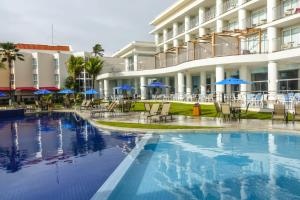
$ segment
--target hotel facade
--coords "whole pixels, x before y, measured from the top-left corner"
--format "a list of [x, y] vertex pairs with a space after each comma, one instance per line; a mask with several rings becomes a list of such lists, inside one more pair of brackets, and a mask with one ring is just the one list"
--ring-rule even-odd
[[[144, 86], [154, 81], [159, 81], [171, 87], [164, 89], [163, 94], [177, 100], [184, 100], [194, 95], [205, 96], [209, 94], [230, 94], [237, 91], [239, 94], [254, 93], [266, 94], [269, 99], [276, 99], [279, 94], [300, 92], [300, 0], [295, 0], [180, 0], [164, 11], [151, 22], [153, 29], [150, 33], [155, 37], [154, 42], [133, 42], [114, 54], [115, 58], [123, 59], [123, 65], [113, 72], [102, 72], [97, 78], [99, 85], [100, 93], [106, 97], [112, 96], [115, 92], [113, 88], [122, 84], [132, 84], [135, 88], [135, 93], [141, 96], [141, 100], [151, 98], [153, 91]], [[234, 77], [252, 82], [252, 84], [233, 87], [213, 84], [228, 77]]]

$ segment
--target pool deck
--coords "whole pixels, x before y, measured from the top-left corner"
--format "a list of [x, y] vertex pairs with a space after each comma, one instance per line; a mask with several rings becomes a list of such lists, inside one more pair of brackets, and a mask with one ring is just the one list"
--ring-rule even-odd
[[[263, 131], [276, 131], [280, 132], [285, 131], [291, 133], [300, 133], [300, 122], [292, 122], [286, 123], [282, 121], [275, 121], [272, 124], [272, 120], [245, 119], [237, 120], [224, 120], [220, 118], [200, 117], [186, 116], [173, 116], [174, 120], [166, 123], [160, 123], [163, 124], [172, 125], [195, 126], [202, 126], [221, 127], [218, 130], [223, 131], [237, 130], [254, 131], [258, 130]], [[112, 122], [116, 122], [135, 123], [148, 124], [141, 116], [143, 114], [135, 112], [118, 114], [115, 116], [105, 115], [105, 117], [95, 118], [90, 118], [90, 113], [87, 111], [75, 111], [79, 116], [91, 122], [96, 127], [104, 129], [121, 131], [128, 132], [142, 132], [144, 133], [149, 132], [153, 133], [158, 132], [171, 132], [179, 130], [154, 129], [140, 129], [130, 128], [114, 127], [102, 125], [96, 122], [98, 120]], [[216, 130], [215, 128], [210, 129], [198, 129], [204, 131], [211, 131], [212, 129]], [[63, 110], [60, 112], [74, 112], [74, 110]], [[198, 130], [189, 130], [185, 130], [190, 132]], [[186, 131], [181, 129], [180, 131]]]

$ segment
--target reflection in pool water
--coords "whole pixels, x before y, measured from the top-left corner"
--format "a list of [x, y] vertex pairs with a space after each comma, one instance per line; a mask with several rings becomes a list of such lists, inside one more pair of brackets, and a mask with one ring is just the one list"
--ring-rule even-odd
[[165, 200], [208, 199], [259, 199], [263, 200], [272, 199], [291, 199], [295, 200], [300, 199], [300, 137], [293, 135], [285, 135], [262, 133], [247, 133], [231, 132], [233, 133], [187, 134], [165, 134], [158, 136], [154, 136], [147, 144], [112, 193], [109, 199], [136, 200], [161, 199]]
[[0, 121], [0, 200], [12, 199], [16, 200], [20, 199], [25, 200], [41, 199], [45, 200], [49, 199], [53, 200], [60, 199], [90, 199], [92, 196], [135, 145], [138, 138], [136, 135], [128, 135], [117, 133], [104, 133], [93, 127], [85, 121], [78, 118], [71, 113], [54, 113], [50, 114], [34, 115], [24, 118], [4, 121]]

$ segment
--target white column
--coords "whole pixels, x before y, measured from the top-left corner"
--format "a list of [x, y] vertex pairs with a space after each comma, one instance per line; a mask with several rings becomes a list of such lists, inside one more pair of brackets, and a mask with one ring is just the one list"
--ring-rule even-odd
[[239, 9], [238, 13], [239, 25], [239, 29], [243, 30], [247, 28], [247, 21], [248, 13], [246, 9]]
[[275, 27], [268, 27], [267, 32], [268, 37], [268, 41], [269, 53], [270, 53], [274, 52], [278, 50], [279, 40], [277, 39], [278, 29]]
[[216, 0], [216, 17], [217, 17], [222, 14], [223, 10], [223, 0]]
[[216, 87], [216, 85], [214, 83], [216, 82], [216, 78], [214, 73], [212, 73], [211, 76], [211, 84], [212, 82], [211, 89], [211, 93], [215, 93]]
[[146, 87], [146, 77], [142, 76], [140, 78], [140, 86], [141, 96], [141, 100], [145, 100], [147, 96], [147, 91], [145, 85]]
[[168, 31], [169, 30], [165, 29], [163, 31], [163, 40], [165, 43], [168, 39]]
[[134, 80], [134, 88], [135, 94], [139, 94], [139, 87], [138, 80], [136, 77]]
[[[240, 67], [239, 71], [240, 79], [250, 82], [251, 82], [250, 78], [250, 74], [247, 66], [244, 65]], [[244, 84], [243, 83], [240, 87], [241, 94], [244, 95], [245, 95], [247, 91], [250, 91], [250, 85]]]
[[110, 94], [109, 87], [109, 80], [108, 79], [104, 79], [104, 98], [107, 99], [108, 99]]
[[205, 21], [205, 8], [204, 7], [200, 7], [199, 10], [199, 25], [203, 24]]
[[182, 72], [178, 72], [177, 76], [178, 78], [178, 96], [179, 100], [183, 100], [184, 98], [184, 73]]
[[[170, 78], [169, 77], [165, 77], [165, 85], [170, 86]], [[166, 95], [169, 96], [170, 94], [170, 89], [168, 86], [166, 89]]]
[[277, 6], [277, 0], [268, 0], [267, 3], [267, 22], [271, 22], [275, 20], [276, 18], [276, 14], [278, 13], [274, 12], [277, 10], [275, 9]]
[[192, 77], [189, 71], [188, 73], [187, 71], [186, 76], [186, 94], [188, 95], [192, 95]]
[[206, 95], [206, 86], [207, 88], [206, 81], [206, 72], [204, 71], [200, 73], [200, 85], [201, 95]]
[[164, 48], [164, 52], [166, 52], [169, 48], [168, 44], [164, 44], [163, 48], [164, 46], [163, 50]]
[[125, 58], [125, 71], [129, 71], [129, 58]]
[[[175, 38], [178, 34], [178, 23], [176, 22], [174, 23], [173, 24], [173, 37]], [[173, 45], [174, 47], [178, 47], [179, 46], [179, 42], [178, 39], [174, 39], [173, 41]]]
[[176, 94], [178, 95], [178, 77], [177, 75], [174, 77], [174, 81], [175, 93]]
[[134, 61], [134, 71], [137, 71], [138, 69], [138, 55], [135, 54], [133, 57]]
[[277, 91], [278, 73], [278, 65], [277, 63], [273, 61], [269, 61], [268, 66], [268, 85], [269, 99], [271, 100], [275, 100], [276, 98]]
[[100, 98], [104, 98], [104, 85], [103, 80], [100, 80], [99, 83], [99, 90]]
[[[216, 68], [216, 82], [218, 82], [224, 80], [224, 66], [220, 65], [217, 65]], [[222, 99], [221, 100], [222, 95], [224, 92], [224, 85], [216, 85], [216, 91], [217, 97], [217, 101], [221, 101]]]
[[217, 20], [216, 24], [217, 22], [216, 31], [217, 32], [222, 32], [223, 31], [223, 27], [224, 23], [223, 25], [223, 20]]
[[173, 42], [173, 46], [175, 47], [179, 47], [179, 40], [178, 39], [174, 39]]
[[[231, 90], [232, 86], [231, 85], [227, 85], [225, 86], [226, 88], [226, 94], [227, 94], [231, 95], [232, 91]], [[231, 72], [226, 72], [226, 75], [225, 79], [228, 78], [232, 77], [231, 76]]]
[[[186, 31], [187, 33], [190, 29], [190, 16], [185, 16], [185, 33]], [[185, 42], [187, 42], [191, 40], [191, 38], [190, 34], [188, 34], [186, 33], [185, 36]]]

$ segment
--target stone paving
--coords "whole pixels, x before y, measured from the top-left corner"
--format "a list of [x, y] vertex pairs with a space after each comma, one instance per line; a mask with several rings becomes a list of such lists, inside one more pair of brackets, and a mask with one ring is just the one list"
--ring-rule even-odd
[[[282, 121], [276, 121], [272, 122], [271, 120], [244, 119], [239, 120], [224, 120], [221, 118], [199, 117], [187, 116], [173, 116], [174, 120], [162, 124], [174, 125], [197, 126], [217, 126], [222, 127], [225, 129], [232, 129], [255, 130], [271, 130], [299, 132], [300, 134], [300, 122], [292, 122], [286, 123]], [[113, 121], [119, 122], [142, 123], [148, 123], [142, 113], [138, 113], [134, 112], [135, 113], [120, 113], [113, 116], [107, 113], [104, 117], [97, 117], [92, 120]], [[80, 115], [90, 120], [90, 115], [88, 111], [80, 112]]]

